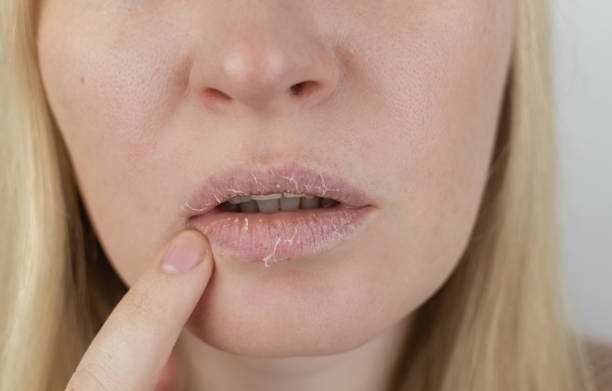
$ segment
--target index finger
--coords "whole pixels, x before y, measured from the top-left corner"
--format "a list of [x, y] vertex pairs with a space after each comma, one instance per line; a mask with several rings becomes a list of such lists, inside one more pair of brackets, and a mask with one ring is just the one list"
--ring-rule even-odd
[[111, 390], [116, 391], [153, 390], [183, 327], [193, 310], [204, 290], [213, 271], [212, 252], [207, 238], [196, 230], [186, 230], [176, 236], [165, 249], [166, 257], [171, 254], [179, 265], [186, 265], [196, 258], [201, 261], [190, 270], [181, 273], [172, 268], [164, 268], [159, 259], [135, 282], [113, 310], [88, 348], [68, 384], [67, 390]]

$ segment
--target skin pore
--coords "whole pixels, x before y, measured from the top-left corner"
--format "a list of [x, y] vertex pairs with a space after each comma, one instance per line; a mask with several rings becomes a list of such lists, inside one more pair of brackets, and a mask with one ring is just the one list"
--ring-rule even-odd
[[[268, 165], [294, 162], [344, 179], [376, 200], [376, 216], [355, 236], [317, 257], [284, 262], [265, 269], [263, 264], [245, 265], [231, 262], [215, 252], [215, 273], [175, 347], [186, 368], [189, 389], [309, 390], [314, 389], [357, 390], [384, 389], [399, 357], [401, 345], [410, 326], [411, 314], [440, 288], [452, 272], [468, 242], [484, 188], [511, 51], [516, 0], [416, 1], [394, 0], [267, 0], [151, 0], [42, 0], [40, 7], [37, 41], [41, 74], [51, 109], [71, 157], [82, 196], [103, 248], [118, 275], [130, 286], [169, 238], [186, 226], [187, 220], [180, 206], [207, 177], [238, 164]], [[296, 96], [289, 93], [290, 86], [311, 80], [308, 91]]]

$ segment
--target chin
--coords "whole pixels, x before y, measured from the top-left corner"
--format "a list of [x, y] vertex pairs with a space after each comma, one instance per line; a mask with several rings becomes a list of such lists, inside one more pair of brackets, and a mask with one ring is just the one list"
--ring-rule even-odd
[[[198, 302], [185, 327], [194, 337], [219, 350], [238, 355], [264, 357], [316, 356], [337, 354], [357, 348], [372, 339], [391, 323], [397, 320], [390, 316], [385, 323], [379, 312], [373, 313], [372, 286], [367, 287], [368, 282], [359, 280], [360, 273], [343, 273], [337, 268], [326, 268], [324, 275], [288, 267], [265, 275], [236, 277], [222, 272], [213, 274], [205, 292]], [[366, 289], [361, 289], [356, 281], [365, 283]]]

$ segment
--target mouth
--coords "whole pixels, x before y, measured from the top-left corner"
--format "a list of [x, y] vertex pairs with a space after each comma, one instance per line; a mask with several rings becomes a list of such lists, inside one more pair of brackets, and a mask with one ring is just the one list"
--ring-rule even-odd
[[227, 255], [239, 262], [263, 262], [266, 267], [275, 262], [312, 256], [330, 249], [349, 239], [357, 231], [365, 226], [368, 219], [377, 208], [364, 191], [336, 177], [315, 172], [306, 168], [292, 165], [270, 168], [239, 167], [209, 179], [183, 207], [188, 214], [188, 226], [206, 234], [217, 254]]
[[274, 194], [243, 196], [235, 197], [215, 207], [222, 211], [240, 213], [273, 213], [281, 211], [300, 210], [307, 210], [319, 208], [334, 208], [342, 204], [338, 201], [331, 198], [320, 197], [310, 194], [279, 193], [272, 193]]

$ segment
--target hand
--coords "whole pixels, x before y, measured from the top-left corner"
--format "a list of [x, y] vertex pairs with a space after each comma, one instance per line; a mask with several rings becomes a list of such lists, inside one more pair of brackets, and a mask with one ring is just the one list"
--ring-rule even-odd
[[[162, 254], [150, 268], [144, 272], [128, 291], [113, 310], [86, 351], [66, 387], [66, 391], [134, 391], [138, 390], [173, 391], [183, 389], [183, 379], [169, 378], [169, 373], [178, 371], [178, 357], [170, 355], [183, 327], [205, 289], [213, 271], [213, 258], [208, 239], [198, 231], [187, 230], [180, 233], [164, 247]], [[163, 261], [170, 259], [176, 261], [175, 267], [165, 267]], [[199, 261], [191, 270], [183, 270]]]

